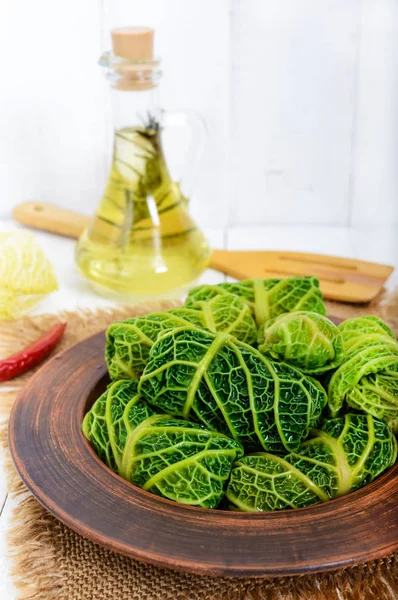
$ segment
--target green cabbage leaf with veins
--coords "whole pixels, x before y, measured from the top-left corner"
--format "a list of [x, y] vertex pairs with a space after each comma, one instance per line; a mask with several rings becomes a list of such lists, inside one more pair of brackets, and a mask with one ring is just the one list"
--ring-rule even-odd
[[203, 426], [156, 413], [137, 395], [137, 383], [126, 381], [115, 382], [96, 402], [83, 421], [82, 430], [98, 456], [115, 472], [128, 481], [156, 494], [182, 503], [200, 506], [207, 508], [215, 508], [223, 498], [226, 484], [234, 461], [243, 456], [243, 449], [239, 443], [219, 433], [206, 430]]
[[144, 369], [149, 357], [150, 350], [160, 335], [168, 330], [186, 325], [193, 325], [213, 331], [229, 333], [238, 339], [249, 344], [255, 343], [257, 336], [257, 328], [248, 306], [237, 296], [227, 293], [222, 296], [215, 296], [207, 301], [199, 301], [191, 303], [189, 307], [182, 307], [158, 313], [154, 313], [114, 323], [108, 328], [106, 335], [107, 340], [105, 353], [109, 374], [112, 379], [129, 379], [138, 378]]
[[[255, 280], [219, 286], [200, 286], [192, 291], [185, 306], [113, 324], [107, 331], [106, 360], [113, 381], [84, 417], [82, 431], [101, 460], [114, 472], [143, 489], [178, 502], [208, 508], [217, 508], [226, 494], [231, 510], [264, 511], [304, 507], [338, 497], [369, 483], [395, 463], [398, 447], [392, 430], [398, 431], [398, 341], [384, 321], [372, 316], [349, 319], [337, 327], [323, 315], [314, 278], [290, 278], [285, 287], [276, 280]], [[253, 314], [260, 324], [266, 315], [272, 315], [258, 332]], [[320, 375], [328, 390], [317, 380], [310, 375]], [[312, 302], [311, 311], [302, 307]], [[257, 338], [260, 349], [254, 347]], [[293, 280], [300, 280], [297, 288]]]
[[314, 277], [290, 277], [285, 279], [257, 279], [245, 280], [234, 283], [225, 283], [217, 285], [201, 285], [194, 288], [189, 292], [185, 305], [190, 306], [200, 300], [208, 300], [216, 296], [230, 293], [238, 295], [249, 307], [259, 327], [267, 321], [284, 313], [304, 310], [326, 315], [326, 309], [319, 286], [319, 280]]
[[119, 472], [122, 477], [150, 492], [185, 504], [200, 506], [204, 508], [216, 508], [222, 500], [233, 462], [243, 456], [243, 449], [239, 443], [219, 433], [207, 430], [198, 424], [162, 415], [154, 415], [141, 423], [127, 438]]
[[287, 313], [269, 321], [260, 328], [258, 339], [260, 352], [273, 358], [285, 361], [299, 368], [304, 372], [310, 374], [321, 374], [329, 370], [334, 369], [343, 361], [343, 341], [342, 334], [334, 323], [324, 316], [316, 313], [304, 311]]
[[392, 332], [381, 320], [374, 317], [362, 317], [355, 319], [351, 319], [338, 326], [342, 334], [345, 354], [343, 362], [330, 378], [328, 386], [328, 402], [331, 413], [334, 417], [347, 405], [352, 408], [372, 415], [387, 422], [394, 430], [398, 431], [398, 344]]
[[118, 472], [125, 444], [129, 433], [148, 417], [154, 414], [155, 410], [148, 405], [139, 397], [137, 381], [122, 380], [109, 384], [107, 389], [96, 401], [89, 412], [85, 416], [82, 426], [82, 431], [101, 460], [114, 471]]
[[211, 430], [220, 432], [238, 441], [247, 449], [263, 448], [272, 452], [284, 452], [298, 449], [301, 443], [308, 435], [310, 429], [318, 425], [321, 413], [326, 404], [326, 392], [319, 382], [286, 363], [269, 360], [252, 347], [225, 333], [214, 333], [189, 326], [169, 331], [161, 336], [151, 349], [148, 362], [139, 384], [139, 390], [143, 397], [160, 411], [199, 422]]
[[350, 355], [355, 353], [357, 349], [370, 344], [370, 343], [383, 341], [387, 343], [396, 343], [396, 339], [394, 334], [385, 322], [375, 316], [370, 315], [368, 316], [358, 317], [345, 320], [338, 327], [343, 337], [344, 355]]
[[329, 500], [348, 493], [369, 483], [394, 464], [397, 456], [397, 443], [391, 430], [384, 422], [373, 418], [371, 415], [348, 414], [343, 417], [326, 420], [320, 430], [313, 432], [313, 437], [302, 444], [299, 450], [281, 457], [265, 453], [259, 453], [245, 456], [234, 463], [226, 495], [233, 508], [243, 511], [270, 511], [289, 508], [301, 508]]

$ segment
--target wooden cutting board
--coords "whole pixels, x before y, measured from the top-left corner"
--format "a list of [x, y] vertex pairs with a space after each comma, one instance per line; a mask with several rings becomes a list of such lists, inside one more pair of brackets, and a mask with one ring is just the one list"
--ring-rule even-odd
[[[344, 302], [367, 303], [379, 294], [394, 268], [387, 265], [333, 256], [297, 252], [275, 251], [242, 251], [214, 250], [209, 266], [239, 280], [257, 277], [261, 278], [312, 275], [319, 279], [322, 292], [325, 298]], [[89, 222], [89, 217], [41, 203], [28, 202], [17, 206], [13, 212], [14, 219], [28, 226], [77, 239]]]

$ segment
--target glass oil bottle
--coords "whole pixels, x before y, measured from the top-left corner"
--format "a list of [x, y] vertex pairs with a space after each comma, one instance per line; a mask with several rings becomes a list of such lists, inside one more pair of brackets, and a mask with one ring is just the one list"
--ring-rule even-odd
[[[104, 193], [95, 215], [79, 240], [76, 249], [76, 263], [79, 270], [100, 294], [128, 301], [156, 297], [171, 297], [180, 295], [194, 282], [207, 266], [211, 251], [206, 239], [190, 215], [188, 200], [181, 191], [182, 185], [171, 178], [162, 146], [162, 129], [169, 116], [158, 107], [157, 94], [161, 74], [158, 60], [153, 59], [153, 30], [148, 28], [123, 28], [112, 31], [113, 52], [108, 52], [101, 57], [100, 64], [106, 68], [112, 91], [114, 126], [114, 143], [112, 163]], [[202, 135], [200, 120], [194, 115], [179, 113], [179, 122], [192, 127], [194, 133]], [[200, 141], [194, 139], [190, 148], [200, 147]], [[191, 169], [196, 161], [191, 154]], [[176, 121], [176, 112], [170, 120]]]

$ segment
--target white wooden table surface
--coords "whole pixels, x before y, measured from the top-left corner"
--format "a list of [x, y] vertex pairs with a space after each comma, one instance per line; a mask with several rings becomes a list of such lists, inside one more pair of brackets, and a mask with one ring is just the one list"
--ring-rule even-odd
[[[215, 248], [241, 249], [281, 249], [324, 253], [383, 262], [396, 266], [397, 270], [390, 279], [389, 288], [398, 285], [398, 237], [396, 227], [385, 227], [371, 226], [351, 228], [344, 227], [290, 226], [270, 226], [266, 227], [234, 228], [224, 231], [220, 229], [206, 231], [210, 241]], [[74, 309], [78, 307], [90, 307], [105, 306], [109, 303], [91, 293], [85, 282], [80, 279], [74, 267], [73, 258], [74, 241], [42, 233], [37, 233], [38, 240], [55, 265], [60, 285], [60, 289], [46, 300], [36, 312], [55, 312], [62, 309]], [[5, 600], [13, 600], [18, 597], [8, 573], [9, 563], [6, 553], [6, 537], [13, 503], [7, 494], [7, 488], [4, 473], [0, 464], [0, 599]], [[223, 280], [223, 275], [209, 269], [202, 277], [201, 281], [211, 283]], [[0, 223], [0, 231], [7, 231], [17, 226], [12, 221], [3, 219]]]

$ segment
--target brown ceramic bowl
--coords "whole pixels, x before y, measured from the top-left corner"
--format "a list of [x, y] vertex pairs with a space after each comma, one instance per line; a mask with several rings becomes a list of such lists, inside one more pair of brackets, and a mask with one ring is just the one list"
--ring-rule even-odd
[[331, 570], [381, 557], [398, 549], [398, 463], [373, 483], [344, 497], [308, 508], [259, 514], [209, 510], [179, 504], [156, 496], [130, 484], [112, 472], [99, 460], [82, 434], [80, 427], [84, 415], [108, 382], [104, 360], [104, 333], [100, 333], [74, 346], [50, 360], [30, 381], [14, 405], [9, 425], [9, 443], [15, 464], [23, 481], [42, 505], [64, 523], [83, 536], [114, 551], [138, 560], [172, 569], [203, 574], [241, 577], [252, 576], [284, 576]]

